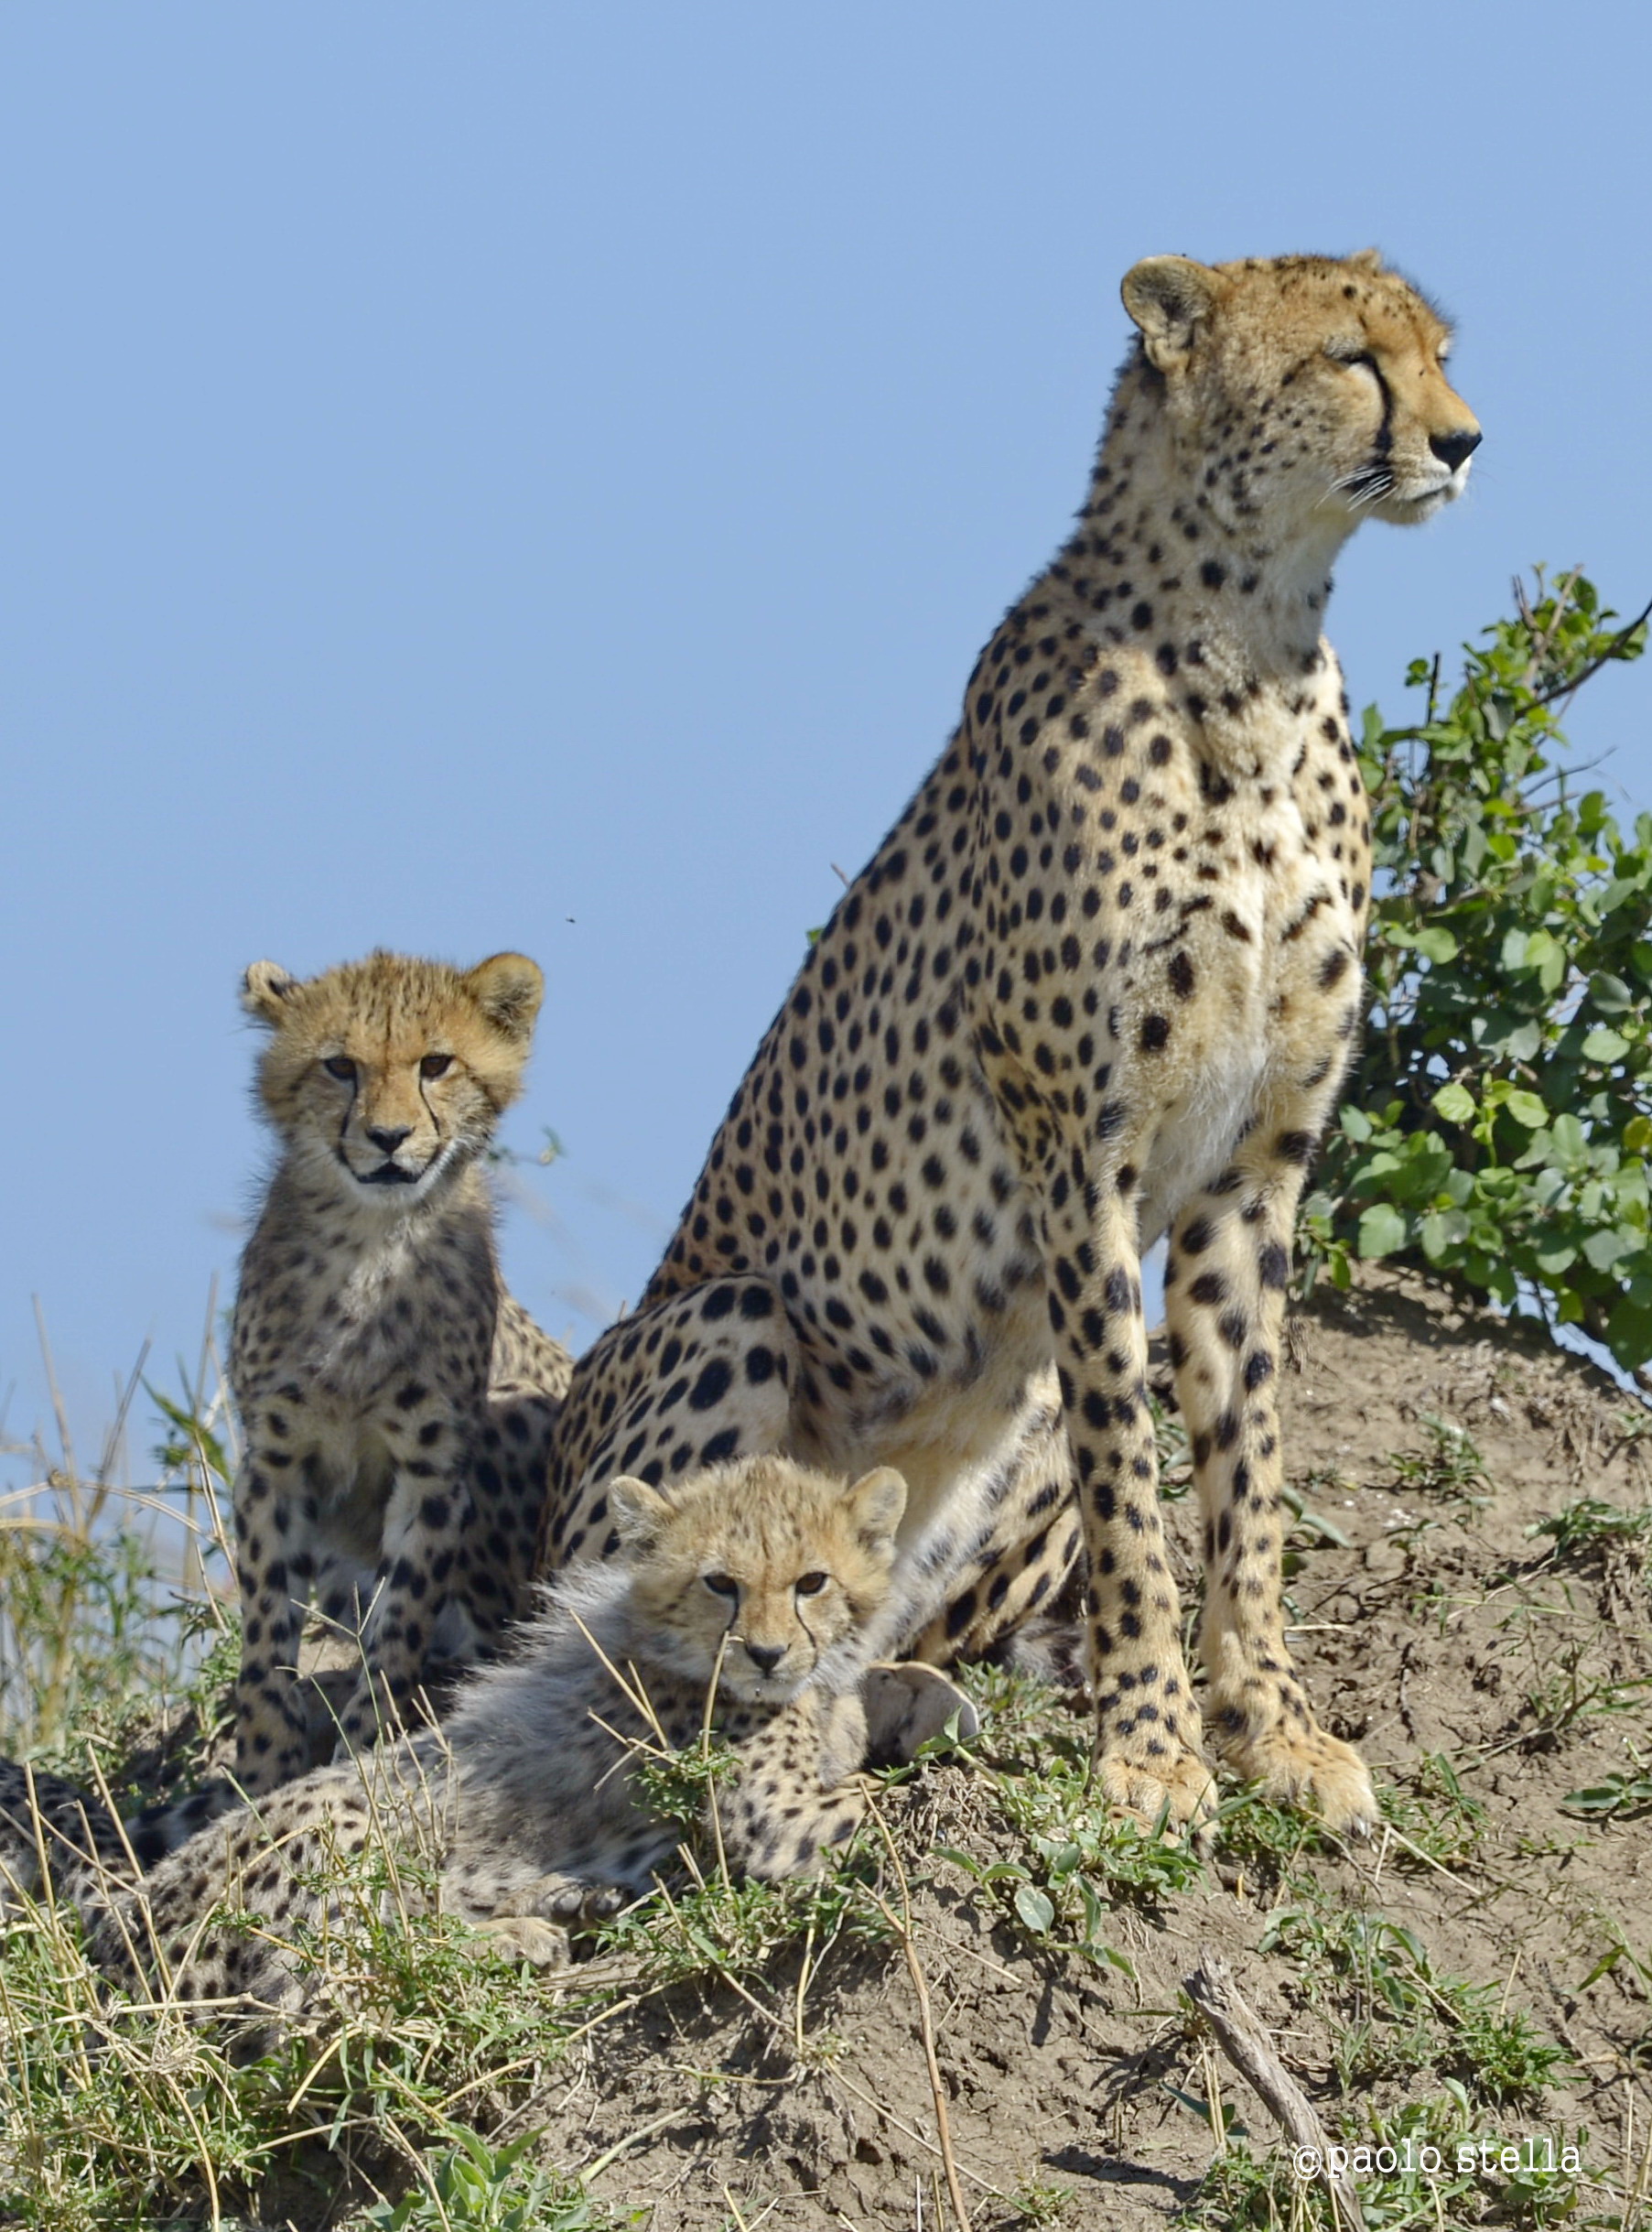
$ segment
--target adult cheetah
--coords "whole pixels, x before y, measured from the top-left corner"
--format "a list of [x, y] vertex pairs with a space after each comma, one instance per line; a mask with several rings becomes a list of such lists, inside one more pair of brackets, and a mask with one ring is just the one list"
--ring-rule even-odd
[[1285, 1644], [1279, 1577], [1281, 1463], [1275, 1390], [1294, 1208], [1357, 1031], [1369, 823], [1335, 657], [1320, 632], [1333, 558], [1364, 518], [1417, 524], [1461, 493], [1481, 431], [1442, 371], [1449, 330], [1414, 289], [1371, 253], [1205, 265], [1172, 255], [1138, 263], [1121, 288], [1138, 336], [1117, 385], [1087, 498], [1071, 539], [997, 629], [967, 686], [961, 726], [813, 948], [731, 1105], [676, 1234], [636, 1314], [610, 1331], [578, 1368], [554, 1453], [543, 1561], [611, 1555], [619, 1540], [605, 1486], [621, 1470], [667, 1484], [707, 1459], [772, 1446], [846, 1473], [887, 1461], [909, 1482], [891, 1641], [932, 1657], [982, 1648], [1046, 1595], [1085, 1543], [1098, 1774], [1109, 1800], [1151, 1817], [1198, 1818], [1213, 1803], [1158, 1508], [1139, 1261], [1166, 1232], [1168, 1338], [1202, 1501], [1208, 1586], [1202, 1639], [1213, 1739], [1232, 1770], [1353, 1831], [1375, 1819], [1374, 1790], [1357, 1753], [1317, 1727]]

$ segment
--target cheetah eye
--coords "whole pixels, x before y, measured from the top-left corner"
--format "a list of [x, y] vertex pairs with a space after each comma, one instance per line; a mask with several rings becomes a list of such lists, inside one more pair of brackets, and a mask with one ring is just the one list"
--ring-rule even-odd
[[727, 1598], [737, 1598], [740, 1593], [739, 1584], [734, 1577], [725, 1573], [716, 1572], [702, 1576], [706, 1587], [716, 1596]]
[[800, 1596], [810, 1597], [819, 1594], [826, 1587], [829, 1576], [824, 1572], [813, 1571], [803, 1575], [795, 1583], [795, 1593]]
[[349, 1056], [340, 1056], [329, 1058], [323, 1062], [322, 1066], [327, 1074], [340, 1081], [353, 1082], [358, 1075], [356, 1062]]
[[454, 1056], [445, 1054], [431, 1054], [422, 1057], [419, 1067], [421, 1077], [426, 1079], [436, 1079], [446, 1074], [451, 1067]]
[[1370, 350], [1358, 343], [1349, 342], [1329, 344], [1323, 353], [1333, 362], [1349, 368], [1359, 366], [1377, 375], [1377, 368], [1375, 357]]

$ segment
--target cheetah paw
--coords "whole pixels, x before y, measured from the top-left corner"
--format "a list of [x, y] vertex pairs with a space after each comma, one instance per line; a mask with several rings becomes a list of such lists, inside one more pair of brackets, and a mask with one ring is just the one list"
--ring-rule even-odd
[[1371, 1835], [1380, 1816], [1371, 1774], [1355, 1749], [1311, 1723], [1304, 1731], [1278, 1726], [1256, 1737], [1242, 1736], [1221, 1745], [1224, 1762], [1239, 1777], [1258, 1784], [1262, 1798], [1312, 1814], [1334, 1834], [1362, 1838]]
[[1199, 1830], [1214, 1817], [1216, 1802], [1215, 1783], [1210, 1767], [1198, 1753], [1182, 1745], [1165, 1749], [1161, 1757], [1103, 1737], [1093, 1758], [1092, 1777], [1110, 1807], [1155, 1826], [1162, 1820], [1172, 1829]]
[[567, 1931], [534, 1916], [499, 1916], [477, 1925], [480, 1931], [491, 1939], [502, 1959], [523, 1961], [538, 1967], [567, 1967], [571, 1956]]

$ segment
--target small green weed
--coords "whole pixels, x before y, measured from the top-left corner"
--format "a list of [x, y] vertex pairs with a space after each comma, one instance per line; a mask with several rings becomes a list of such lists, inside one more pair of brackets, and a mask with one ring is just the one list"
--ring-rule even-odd
[[1264, 1934], [1260, 1950], [1284, 1946], [1301, 1957], [1311, 1997], [1327, 1997], [1323, 1970], [1352, 1991], [1352, 2004], [1339, 2007], [1334, 2053], [1340, 2077], [1351, 2088], [1377, 2077], [1432, 2065], [1465, 2080], [1481, 2097], [1495, 2102], [1533, 2098], [1566, 2057], [1563, 2049], [1544, 2039], [1525, 2012], [1508, 2010], [1495, 1987], [1473, 1985], [1438, 1973], [1422, 1943], [1408, 1926], [1379, 1916], [1308, 1906], [1277, 1911]]
[[1389, 1453], [1396, 1484], [1405, 1490], [1483, 1504], [1494, 1490], [1479, 1450], [1466, 1430], [1454, 1422], [1425, 1413], [1418, 1420], [1428, 1439], [1425, 1448]]
[[660, 1890], [604, 1925], [599, 1935], [599, 1950], [634, 1965], [643, 1987], [653, 1989], [710, 1974], [736, 1983], [761, 1975], [777, 1950], [807, 1941], [815, 1965], [840, 1940], [880, 1945], [890, 1930], [862, 1861], [853, 1856], [830, 1873], [770, 1884], [751, 1880], [734, 1880], [717, 1873], [700, 1875], [686, 1891]]
[[[1047, 1718], [1037, 1730], [1021, 1731], [1032, 1754], [1002, 1770], [978, 1757], [976, 1771], [990, 1789], [995, 1813], [1021, 1840], [1021, 1856], [986, 1859], [954, 1847], [937, 1847], [936, 1857], [948, 1860], [1003, 1900], [1006, 1911], [1030, 1935], [1070, 1942], [1127, 1973], [1134, 1973], [1128, 1960], [1105, 1942], [1107, 1914], [1124, 1902], [1151, 1909], [1166, 1897], [1204, 1880], [1203, 1864], [1189, 1845], [1113, 1814], [1089, 1779], [1089, 1737], [1051, 1731]], [[994, 1727], [995, 1744], [1004, 1732]]]
[[610, 2212], [563, 2178], [523, 2161], [534, 2143], [533, 2134], [495, 2151], [475, 2131], [457, 2131], [454, 2143], [433, 2161], [420, 2162], [420, 2174], [425, 2183], [395, 2204], [379, 2203], [365, 2209], [362, 2221], [375, 2232], [594, 2232], [614, 2221]]
[[1009, 2196], [1010, 2206], [1018, 2213], [1020, 2224], [1031, 2227], [1055, 2227], [1076, 2221], [1076, 2195], [1073, 2187], [1037, 2178], [1030, 2178], [1016, 2187]]
[[1592, 1629], [1569, 1638], [1551, 1659], [1539, 1659], [1538, 1678], [1526, 1696], [1525, 1707], [1535, 1724], [1527, 1740], [1535, 1745], [1551, 1745], [1580, 1724], [1603, 1717], [1625, 1712], [1645, 1713], [1645, 1693], [1652, 1684], [1647, 1677], [1622, 1683], [1593, 1670], [1599, 1634]]
[[1392, 1782], [1378, 1790], [1383, 1819], [1397, 1832], [1396, 1863], [1401, 1866], [1421, 1864], [1456, 1871], [1473, 1866], [1483, 1834], [1486, 1809], [1464, 1792], [1452, 1762], [1444, 1753], [1425, 1755], [1409, 1770], [1409, 1789]]
[[1652, 1808], [1652, 1773], [1643, 1772], [1628, 1775], [1615, 1772], [1604, 1775], [1596, 1784], [1568, 1793], [1560, 1803], [1567, 1812], [1600, 1819], [1634, 1819]]
[[1652, 1553], [1652, 1508], [1629, 1509], [1591, 1497], [1582, 1497], [1525, 1530], [1528, 1537], [1549, 1537], [1556, 1559], [1579, 1559], [1625, 1550]]

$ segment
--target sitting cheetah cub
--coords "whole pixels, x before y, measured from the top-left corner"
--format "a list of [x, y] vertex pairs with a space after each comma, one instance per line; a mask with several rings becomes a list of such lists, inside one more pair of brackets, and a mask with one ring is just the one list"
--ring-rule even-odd
[[380, 951], [304, 981], [265, 960], [246, 970], [243, 1006], [271, 1034], [257, 1073], [260, 1106], [280, 1140], [280, 1155], [241, 1269], [229, 1371], [246, 1440], [233, 1500], [243, 1631], [236, 1707], [236, 1778], [247, 1793], [267, 1792], [310, 1766], [310, 1732], [296, 1667], [306, 1599], [362, 1644], [364, 1668], [340, 1717], [341, 1747], [370, 1745], [437, 1662], [469, 1663], [525, 1607], [551, 1434], [571, 1362], [504, 1290], [495, 1252], [491, 1199], [480, 1164], [502, 1111], [520, 1093], [544, 979], [531, 959], [503, 952], [469, 970]]
[[[247, 1999], [290, 2013], [307, 1998], [289, 1945], [295, 1926], [340, 1925], [363, 1894], [317, 1877], [375, 1840], [389, 1847], [395, 1896], [409, 1900], [420, 1865], [436, 1876], [443, 1906], [498, 1935], [512, 1954], [544, 1962], [566, 1956], [566, 1923], [643, 1890], [679, 1838], [647, 1792], [645, 1764], [697, 1742], [707, 1721], [734, 1754], [732, 1778], [713, 1787], [721, 1848], [730, 1866], [767, 1880], [812, 1870], [854, 1833], [867, 1804], [857, 1770], [868, 1744], [863, 1700], [868, 1626], [887, 1598], [906, 1489], [898, 1473], [881, 1468], [850, 1487], [781, 1457], [761, 1457], [712, 1468], [666, 1496], [633, 1479], [614, 1480], [608, 1494], [623, 1550], [610, 1565], [575, 1568], [553, 1584], [510, 1657], [469, 1676], [448, 1723], [346, 1763], [322, 1768], [200, 1830], [141, 1880], [117, 1824], [70, 1784], [0, 1761], [0, 1890], [38, 1891], [44, 1852], [54, 1892], [81, 1908], [94, 1961], [128, 1984], [142, 1971], [166, 1976], [187, 2000]], [[231, 1919], [225, 1928], [201, 1926], [216, 1908]]]

